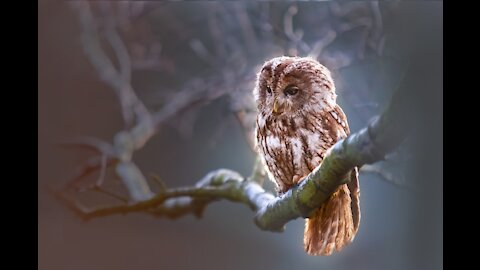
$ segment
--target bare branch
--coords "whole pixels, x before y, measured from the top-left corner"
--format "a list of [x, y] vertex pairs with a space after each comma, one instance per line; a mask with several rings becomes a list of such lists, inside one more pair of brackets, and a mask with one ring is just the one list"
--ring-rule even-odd
[[[135, 94], [130, 84], [131, 70], [131, 64], [127, 49], [123, 43], [116, 30], [113, 18], [109, 19], [106, 28], [106, 35], [110, 45], [114, 50], [116, 56], [120, 64], [120, 71], [117, 70], [108, 56], [102, 48], [97, 29], [98, 25], [90, 9], [89, 3], [85, 1], [77, 1], [71, 3], [72, 7], [78, 12], [81, 25], [83, 30], [82, 37], [85, 53], [96, 70], [100, 74], [100, 78], [114, 89], [121, 103], [123, 116], [127, 126], [132, 125], [134, 114], [138, 119], [143, 119], [149, 117], [148, 111], [144, 105]], [[103, 8], [108, 11], [108, 6]]]
[[216, 57], [221, 59], [225, 57], [226, 53], [225, 42], [223, 34], [219, 22], [218, 24], [217, 11], [218, 8], [217, 5], [212, 5], [211, 9], [208, 10], [208, 26], [210, 34], [212, 37], [215, 48]]
[[[105, 28], [107, 39], [112, 47], [120, 65], [120, 72], [116, 69], [107, 54], [102, 48], [97, 29], [98, 25], [90, 9], [90, 3], [83, 1], [71, 2], [72, 7], [78, 12], [83, 31], [82, 36], [85, 53], [92, 64], [99, 74], [101, 79], [114, 89], [122, 106], [122, 111], [127, 127], [134, 126], [129, 130], [121, 131], [114, 136], [113, 146], [98, 141], [83, 141], [84, 145], [97, 148], [106, 156], [118, 161], [115, 165], [115, 171], [129, 191], [130, 197], [133, 201], [141, 201], [150, 199], [153, 195], [144, 176], [135, 164], [131, 160], [134, 151], [140, 149], [156, 132], [152, 117], [141, 100], [136, 95], [131, 85], [131, 64], [127, 49], [117, 32], [113, 14], [109, 3], [100, 3], [107, 18]], [[103, 157], [99, 163], [83, 168], [76, 179], [79, 179], [87, 173], [100, 168], [101, 172], [97, 184], [102, 184], [107, 161]]]
[[310, 47], [303, 41], [302, 40], [303, 35], [303, 31], [299, 30], [295, 30], [293, 24], [293, 18], [298, 12], [298, 7], [295, 5], [291, 5], [288, 9], [284, 16], [283, 20], [284, 22], [284, 30], [287, 37], [294, 43], [297, 48], [298, 45], [303, 52], [307, 52], [310, 51]]
[[124, 203], [128, 203], [128, 199], [116, 194], [101, 187], [97, 185], [94, 186], [90, 189], [93, 191], [94, 191], [107, 195], [118, 200], [119, 200]]
[[87, 160], [83, 165], [79, 167], [74, 175], [66, 184], [65, 189], [69, 189], [72, 188], [77, 189], [82, 180], [89, 175], [94, 172], [101, 168], [104, 165], [106, 169], [107, 168], [115, 163], [115, 159], [111, 158], [107, 158], [106, 162], [102, 164], [103, 161], [98, 155]]
[[105, 177], [107, 166], [107, 164], [108, 156], [104, 154], [101, 156], [100, 165], [100, 173], [98, 179], [96, 183], [96, 186], [100, 187], [103, 184]]
[[249, 115], [250, 113], [244, 110], [240, 111], [237, 111], [235, 114], [237, 120], [240, 124], [242, 127], [244, 131], [244, 137], [246, 141], [250, 147], [251, 150], [255, 152], [254, 130], [255, 116]]
[[[204, 198], [211, 199], [220, 198], [243, 203], [249, 206], [254, 210], [259, 209], [265, 202], [274, 198], [272, 194], [266, 193], [259, 185], [254, 182], [244, 180], [242, 176], [233, 171], [222, 169], [210, 173], [198, 182], [195, 187], [189, 187], [169, 189], [159, 193], [150, 199], [130, 204], [111, 207], [100, 207], [92, 209], [88, 209], [62, 192], [56, 192], [55, 195], [64, 204], [84, 220], [115, 214], [124, 214], [132, 212], [149, 211], [158, 215], [163, 211], [167, 216], [172, 215], [176, 216], [172, 211], [180, 211], [184, 213], [185, 208], [193, 202], [185, 200], [184, 197], [187, 196], [194, 198]], [[166, 200], [172, 198], [179, 198], [176, 200]], [[189, 206], [192, 210], [196, 207]], [[169, 202], [163, 205], [161, 205], [165, 202]]]
[[199, 39], [193, 38], [195, 39], [190, 40], [189, 44], [191, 48], [199, 58], [200, 59], [205, 62], [212, 66], [213, 66], [217, 63], [214, 62], [215, 57], [212, 56], [212, 55], [204, 45]]
[[191, 213], [197, 217], [200, 218], [202, 214], [207, 205], [213, 200], [209, 199], [202, 199], [198, 198], [194, 199], [190, 197], [179, 197], [177, 198], [167, 199], [164, 203], [153, 209], [148, 211], [148, 213], [156, 217], [166, 217], [171, 219], [175, 219]]
[[119, 68], [120, 70], [120, 76], [124, 82], [130, 82], [131, 78], [131, 66], [130, 57], [127, 49], [120, 37], [116, 29], [116, 24], [114, 16], [111, 10], [111, 3], [109, 2], [103, 1], [98, 3], [102, 8], [105, 15], [105, 35], [110, 44], [113, 49], [120, 66]]
[[261, 158], [257, 156], [254, 164], [251, 176], [248, 179], [257, 183], [262, 187], [266, 176], [266, 173], [263, 165], [260, 159]]
[[218, 74], [204, 81], [200, 81], [197, 85], [188, 85], [183, 89], [174, 95], [169, 103], [164, 105], [160, 110], [154, 113], [153, 118], [153, 124], [157, 127], [161, 126], [162, 124], [197, 104], [208, 103], [223, 96], [228, 92], [228, 88], [223, 86], [223, 81], [218, 78]]
[[361, 167], [360, 172], [367, 173], [371, 173], [379, 175], [381, 178], [387, 182], [392, 184], [398, 187], [404, 188], [408, 190], [413, 191], [415, 190], [413, 186], [409, 185], [404, 178], [400, 175], [395, 175], [378, 165], [379, 164], [369, 165], [368, 164]]
[[386, 36], [382, 35], [383, 31], [383, 23], [382, 16], [380, 8], [379, 3], [378, 1], [371, 1], [370, 4], [372, 11], [374, 24], [373, 31], [369, 44], [372, 48], [376, 50], [377, 54], [380, 55], [383, 50], [383, 45], [385, 37]]
[[335, 40], [336, 36], [337, 36], [335, 31], [331, 30], [329, 30], [325, 36], [321, 39], [314, 43], [312, 50], [310, 51], [309, 56], [310, 57], [317, 59], [322, 52], [325, 47], [326, 47]]
[[246, 44], [249, 51], [254, 51], [257, 47], [257, 40], [255, 32], [251, 24], [251, 19], [250, 21], [249, 16], [245, 9], [244, 3], [239, 2], [235, 2], [235, 14], [238, 20], [242, 30], [243, 39], [244, 39]]
[[74, 147], [83, 148], [95, 151], [106, 155], [113, 156], [114, 154], [114, 150], [112, 146], [108, 143], [96, 138], [92, 137], [83, 137], [79, 138], [73, 139], [60, 143], [59, 145], [63, 147]]

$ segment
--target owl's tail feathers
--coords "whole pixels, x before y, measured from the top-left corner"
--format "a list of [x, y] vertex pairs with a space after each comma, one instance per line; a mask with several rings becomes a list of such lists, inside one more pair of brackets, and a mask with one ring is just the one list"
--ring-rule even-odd
[[350, 191], [347, 184], [343, 184], [323, 203], [319, 209], [315, 210], [311, 217], [306, 220], [304, 236], [304, 246], [307, 253], [311, 255], [321, 255], [325, 256], [329, 255], [335, 250], [339, 251], [353, 240], [358, 228], [358, 218], [354, 216], [359, 209], [351, 209], [356, 207], [356, 202], [352, 203], [352, 199], [350, 196]]

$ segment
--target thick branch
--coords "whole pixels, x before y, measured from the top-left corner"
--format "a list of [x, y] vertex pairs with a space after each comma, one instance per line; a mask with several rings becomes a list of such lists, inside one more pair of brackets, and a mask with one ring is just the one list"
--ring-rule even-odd
[[348, 174], [353, 168], [383, 160], [385, 155], [389, 153], [399, 145], [406, 136], [406, 119], [402, 113], [401, 108], [408, 108], [407, 97], [411, 91], [401, 89], [395, 93], [387, 110], [367, 127], [336, 143], [328, 152], [321, 164], [310, 173], [300, 185], [291, 189], [280, 197], [269, 202], [257, 212], [255, 222], [262, 230], [281, 231], [287, 222], [298, 217], [308, 217], [310, 213], [321, 205], [336, 189], [340, 185], [346, 183]]

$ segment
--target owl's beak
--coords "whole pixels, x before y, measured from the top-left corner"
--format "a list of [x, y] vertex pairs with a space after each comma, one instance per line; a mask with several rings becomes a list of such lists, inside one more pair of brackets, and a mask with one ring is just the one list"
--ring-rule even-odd
[[280, 103], [276, 100], [274, 100], [273, 111], [273, 113], [277, 114], [282, 113], [284, 108], [283, 104]]

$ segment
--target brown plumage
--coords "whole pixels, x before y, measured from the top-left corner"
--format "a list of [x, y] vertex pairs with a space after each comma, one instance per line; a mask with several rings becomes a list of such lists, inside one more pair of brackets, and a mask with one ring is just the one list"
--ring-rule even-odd
[[[342, 110], [336, 103], [335, 86], [328, 69], [313, 59], [296, 57], [279, 57], [267, 61], [259, 72], [254, 94], [258, 110], [256, 126], [256, 138], [257, 148], [270, 179], [275, 182], [279, 193], [284, 193], [300, 181], [321, 163], [328, 149], [341, 139], [346, 137], [350, 133], [346, 117]], [[351, 172], [349, 183], [341, 185], [306, 221], [304, 236], [304, 245], [307, 252], [312, 255], [329, 255], [335, 250], [339, 251], [346, 245], [352, 241], [358, 229], [360, 219], [358, 173], [356, 169]]]

